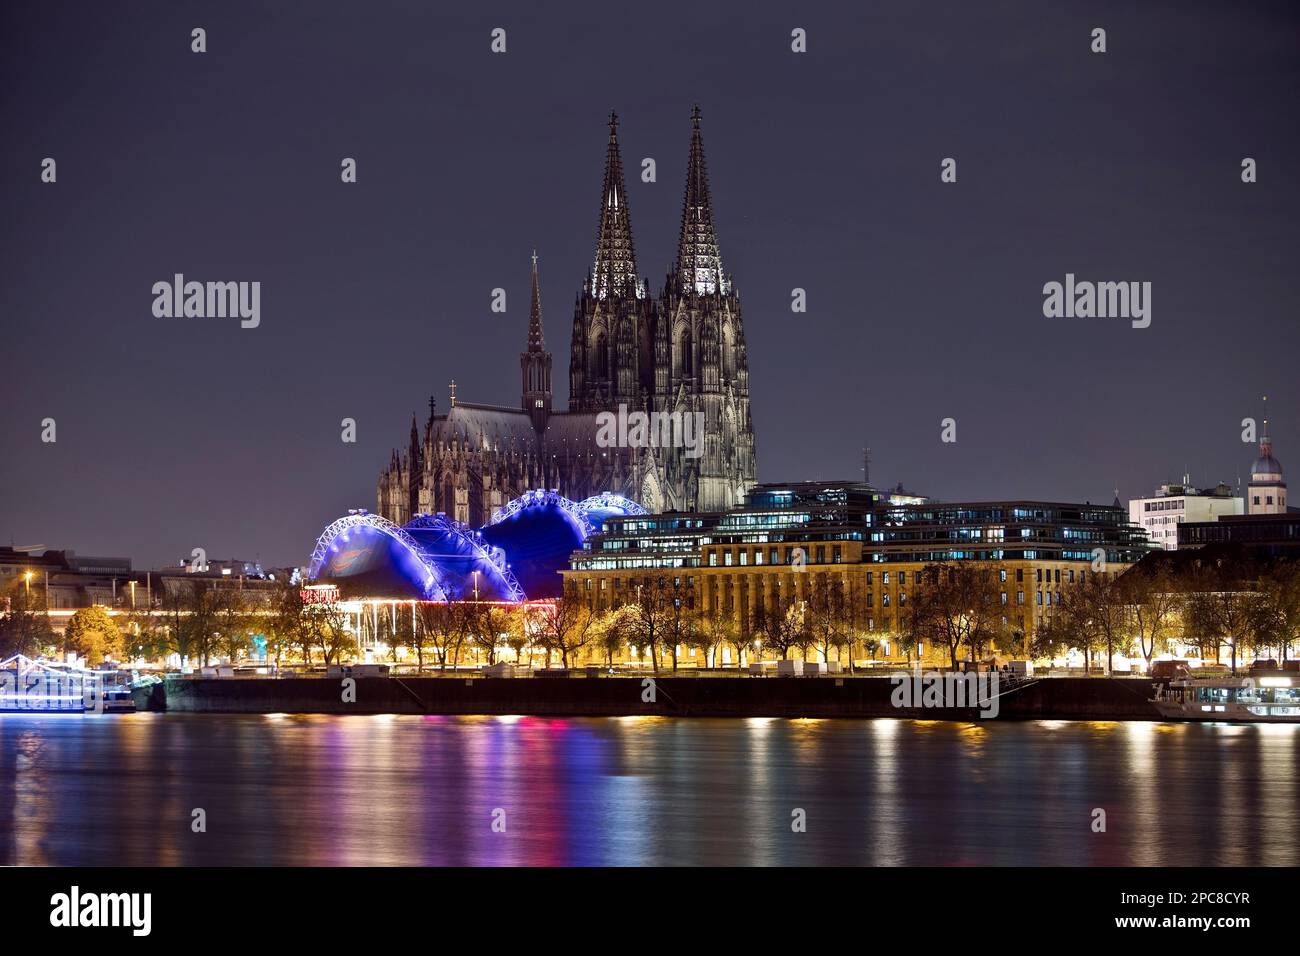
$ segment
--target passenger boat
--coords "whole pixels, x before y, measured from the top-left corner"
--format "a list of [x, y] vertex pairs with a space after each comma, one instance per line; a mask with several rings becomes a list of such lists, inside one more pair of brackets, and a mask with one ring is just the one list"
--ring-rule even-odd
[[1300, 723], [1300, 675], [1275, 673], [1264, 676], [1201, 678], [1186, 677], [1170, 681], [1159, 689], [1152, 702], [1163, 717], [1184, 720]]

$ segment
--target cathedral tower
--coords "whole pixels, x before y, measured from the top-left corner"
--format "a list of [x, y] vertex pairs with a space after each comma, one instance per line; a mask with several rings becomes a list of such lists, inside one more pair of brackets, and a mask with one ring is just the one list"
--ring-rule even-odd
[[626, 189], [617, 134], [617, 114], [611, 113], [594, 265], [579, 294], [575, 307], [570, 356], [570, 411], [616, 410], [621, 403], [633, 409], [644, 407], [645, 393], [653, 383], [652, 355], [654, 302], [647, 294], [645, 283], [638, 277]]
[[532, 257], [531, 297], [528, 336], [526, 350], [520, 355], [522, 386], [521, 404], [538, 432], [544, 431], [552, 409], [552, 355], [545, 347], [542, 323], [537, 257], [535, 251]]
[[702, 412], [704, 420], [704, 455], [695, 459], [680, 456], [671, 464], [682, 473], [668, 476], [668, 484], [683, 487], [691, 510], [718, 510], [736, 506], [756, 479], [754, 439], [750, 411], [748, 362], [739, 300], [731, 277], [724, 272], [714, 222], [701, 129], [701, 115], [698, 105], [692, 110], [692, 130], [677, 258], [660, 298], [655, 349], [654, 405], [669, 412]]

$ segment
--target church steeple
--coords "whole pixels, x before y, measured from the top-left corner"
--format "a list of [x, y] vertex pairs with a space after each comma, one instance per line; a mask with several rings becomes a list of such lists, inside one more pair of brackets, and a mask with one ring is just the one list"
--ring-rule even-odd
[[625, 183], [617, 135], [618, 115], [611, 111], [609, 122], [610, 130], [602, 192], [597, 245], [591, 284], [591, 294], [598, 299], [634, 295], [639, 298], [645, 293], [638, 279]]
[[723, 273], [718, 243], [713, 220], [708, 178], [700, 125], [701, 110], [697, 104], [692, 111], [693, 128], [688, 159], [686, 184], [676, 269], [676, 279], [681, 293], [693, 291], [699, 294], [727, 293], [727, 283]]
[[535, 429], [540, 431], [544, 429], [552, 407], [552, 354], [545, 349], [543, 332], [537, 255], [534, 250], [532, 258], [531, 297], [529, 326], [526, 350], [520, 354], [521, 370], [521, 403], [523, 410], [529, 414]]
[[408, 464], [409, 468], [406, 501], [406, 520], [410, 520], [419, 510], [419, 493], [423, 470], [423, 457], [416, 417], [414, 412], [412, 416], [408, 457]]
[[532, 265], [529, 326], [527, 350], [530, 352], [545, 351], [540, 298], [538, 266], [538, 258], [534, 249], [532, 257]]

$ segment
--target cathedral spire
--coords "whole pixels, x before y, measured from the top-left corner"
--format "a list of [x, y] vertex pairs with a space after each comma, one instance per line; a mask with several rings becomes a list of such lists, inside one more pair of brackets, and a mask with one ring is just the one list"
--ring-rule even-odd
[[545, 349], [543, 332], [538, 269], [538, 258], [535, 251], [532, 256], [531, 299], [528, 339], [526, 350], [520, 354], [521, 380], [521, 406], [529, 416], [535, 428], [540, 432], [544, 430], [552, 407], [552, 354]]
[[688, 160], [685, 195], [676, 269], [679, 291], [709, 294], [728, 291], [721, 264], [719, 249], [714, 226], [706, 164], [700, 126], [701, 111], [698, 105], [692, 109], [692, 136]]
[[545, 347], [542, 323], [538, 269], [538, 258], [535, 249], [532, 256], [531, 290], [530, 313], [527, 351], [532, 352], [544, 351]]
[[597, 298], [620, 297], [628, 293], [631, 283], [631, 293], [640, 298], [643, 293], [636, 277], [636, 265], [624, 177], [617, 135], [618, 117], [611, 111], [609, 122], [610, 130], [602, 195], [597, 246], [592, 276], [592, 294]]

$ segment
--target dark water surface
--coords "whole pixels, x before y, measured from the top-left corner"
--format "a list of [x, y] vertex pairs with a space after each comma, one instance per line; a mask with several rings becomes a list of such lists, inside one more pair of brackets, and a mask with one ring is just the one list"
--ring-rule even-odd
[[[0, 715], [0, 863], [74, 865], [382, 865], [793, 864], [1294, 865], [1300, 861], [1298, 826], [1300, 727], [1091, 722], [961, 723], [888, 720], [723, 720], [652, 718], [565, 719], [481, 717], [136, 715], [99, 717]], [[1093, 808], [1106, 810], [1106, 833], [1092, 832]], [[206, 833], [190, 829], [195, 808], [206, 811]], [[796, 809], [806, 814], [806, 832], [791, 831]], [[505, 832], [493, 832], [494, 811], [504, 811]]]

